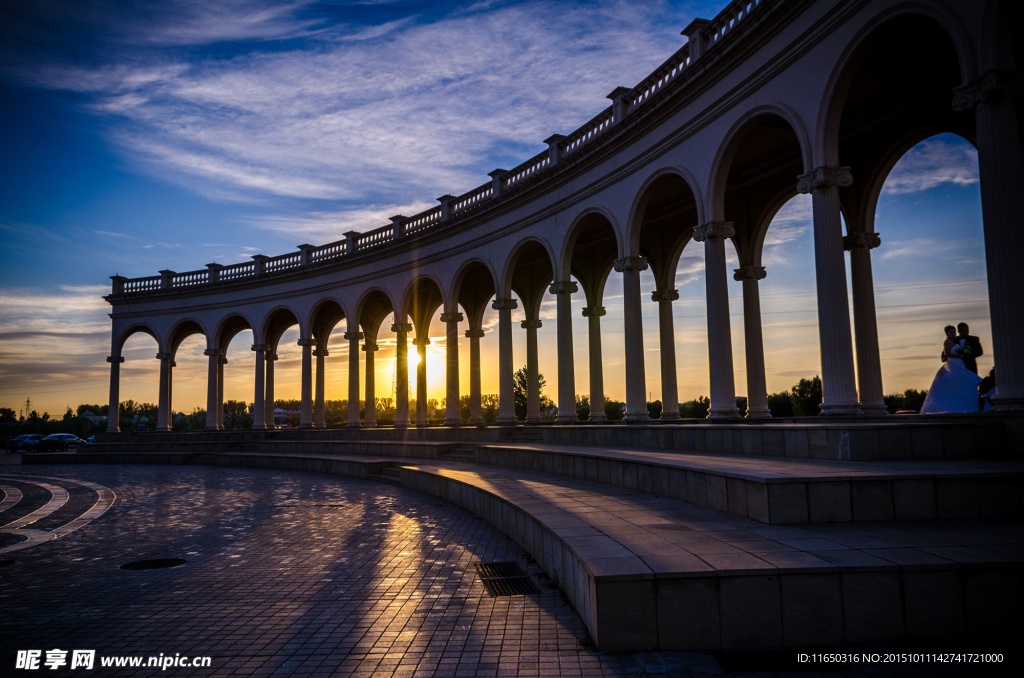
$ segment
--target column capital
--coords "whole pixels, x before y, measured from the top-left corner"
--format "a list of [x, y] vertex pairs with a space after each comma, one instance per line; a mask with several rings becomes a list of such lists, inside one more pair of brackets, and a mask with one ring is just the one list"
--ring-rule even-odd
[[317, 341], [313, 338], [300, 338], [296, 343], [300, 346], [315, 346]]
[[398, 333], [408, 333], [412, 331], [413, 327], [411, 323], [396, 323], [391, 326], [391, 331]]
[[115, 363], [119, 364], [125, 362], [125, 358], [121, 356], [108, 356], [105, 360], [109, 363]]
[[992, 70], [965, 85], [953, 89], [953, 96], [952, 108], [957, 111], [973, 110], [979, 103], [997, 103], [1009, 98], [1018, 98], [1024, 95], [1024, 84], [1018, 74], [1012, 72]]
[[653, 291], [651, 297], [653, 301], [659, 302], [666, 301], [671, 302], [679, 299], [679, 293], [677, 289], [671, 288], [666, 288]]
[[279, 359], [277, 354], [271, 353], [268, 352], [265, 357], [265, 360], [269, 362], [277, 361]]
[[362, 340], [365, 338], [364, 332], [344, 332], [343, 338], [350, 341], [357, 340], [355, 341]]
[[218, 360], [221, 365], [223, 365], [228, 363], [228, 361], [226, 357], [222, 351], [221, 355], [218, 356]]
[[251, 350], [257, 352], [266, 352], [270, 349], [269, 345], [265, 344], [255, 344], [251, 346]]
[[463, 314], [456, 312], [441, 313], [440, 319], [442, 322], [449, 323], [453, 322], [456, 323], [464, 321], [464, 317]]
[[614, 269], [616, 272], [637, 271], [647, 270], [648, 266], [648, 262], [646, 258], [641, 256], [630, 256], [619, 259], [614, 262]]
[[170, 360], [173, 356], [173, 354], [165, 352], [159, 352], [156, 354], [156, 358], [161, 361], [166, 360]]
[[878, 233], [858, 231], [843, 237], [844, 250], [849, 251], [856, 249], [872, 249], [880, 246], [881, 242], [880, 237]]
[[529, 319], [521, 322], [521, 327], [524, 329], [532, 329], [536, 330], [542, 327], [542, 321], [539, 319]]
[[512, 310], [518, 308], [518, 302], [512, 298], [504, 299], [496, 298], [492, 303], [492, 309], [501, 311], [502, 310]]
[[468, 338], [475, 339], [483, 338], [485, 335], [485, 331], [482, 329], [470, 329], [465, 331], [464, 335]]
[[204, 355], [209, 356], [224, 356], [224, 349], [207, 349], [204, 351]]
[[766, 277], [766, 269], [762, 266], [746, 265], [734, 270], [734, 280], [739, 281], [745, 281], [750, 280], [755, 281], [763, 279]]
[[557, 281], [552, 283], [549, 287], [549, 292], [553, 294], [570, 294], [578, 292], [578, 286], [576, 282], [569, 280]]
[[695, 227], [693, 237], [697, 242], [704, 242], [710, 239], [723, 239], [732, 238], [735, 234], [735, 230], [733, 222], [716, 221], [710, 221]]
[[853, 182], [851, 167], [831, 167], [821, 166], [806, 174], [798, 175], [797, 192], [801, 194], [808, 194], [819, 189], [849, 187]]
[[379, 347], [374, 343], [365, 343], [361, 348], [362, 351], [370, 353], [378, 351]]
[[412, 342], [415, 346], [421, 346], [425, 347], [431, 344], [429, 337], [421, 337], [417, 336]]
[[329, 351], [325, 348], [316, 348], [312, 351], [312, 355], [316, 357], [325, 357], [329, 356]]
[[601, 306], [591, 306], [582, 308], [582, 313], [583, 317], [591, 318], [592, 317], [601, 317], [606, 315], [606, 311], [605, 307]]

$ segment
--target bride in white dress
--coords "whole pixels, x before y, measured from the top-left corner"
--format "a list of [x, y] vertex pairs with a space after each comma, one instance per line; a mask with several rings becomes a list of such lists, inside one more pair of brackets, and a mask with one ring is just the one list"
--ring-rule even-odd
[[920, 413], [939, 413], [972, 412], [978, 411], [979, 394], [977, 388], [982, 379], [964, 366], [962, 355], [963, 348], [957, 338], [955, 326], [947, 326], [945, 330], [947, 338], [944, 345], [945, 362], [935, 375]]

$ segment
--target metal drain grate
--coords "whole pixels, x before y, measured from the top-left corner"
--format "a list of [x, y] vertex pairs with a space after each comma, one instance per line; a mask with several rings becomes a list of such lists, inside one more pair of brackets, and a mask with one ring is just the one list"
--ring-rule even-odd
[[521, 569], [516, 562], [499, 562], [495, 563], [476, 563], [477, 572], [490, 595], [495, 597], [502, 596], [528, 595], [538, 592], [531, 580]]
[[171, 568], [183, 565], [187, 562], [185, 559], [177, 558], [169, 558], [165, 559], [156, 559], [131, 562], [120, 566], [121, 569], [132, 570], [145, 570]]

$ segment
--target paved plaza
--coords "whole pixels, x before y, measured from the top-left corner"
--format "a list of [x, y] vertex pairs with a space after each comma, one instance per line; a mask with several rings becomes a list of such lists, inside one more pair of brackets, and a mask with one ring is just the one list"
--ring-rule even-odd
[[[51, 512], [26, 526], [26, 533], [69, 530], [57, 538], [25, 548], [20, 534], [0, 533], [0, 599], [5, 613], [0, 621], [0, 675], [288, 675], [417, 676], [824, 675], [751, 673], [759, 657], [775, 662], [796, 655], [796, 650], [764, 655], [668, 652], [602, 653], [595, 651], [579, 616], [522, 549], [495, 528], [465, 510], [429, 496], [383, 483], [311, 473], [195, 466], [138, 466], [116, 465], [19, 466], [12, 455], [0, 469], [0, 486], [22, 493], [14, 506], [6, 489], [1, 523], [20, 522], [48, 505]], [[538, 591], [529, 595], [492, 598], [477, 575], [475, 563], [517, 561]], [[95, 668], [14, 670], [18, 650], [53, 650], [96, 650]], [[99, 666], [99, 657], [161, 656], [211, 657], [210, 668], [132, 669]], [[927, 645], [875, 646], [857, 651], [983, 651], [983, 647], [934, 643]], [[135, 571], [120, 568], [129, 562], [173, 558], [187, 561], [178, 567]], [[882, 667], [868, 665], [833, 675], [887, 675]], [[935, 676], [943, 668], [932, 665], [904, 666], [904, 673]], [[112, 500], [103, 515], [81, 515], [104, 497], [106, 487]], [[945, 673], [979, 675], [987, 669], [946, 666]], [[55, 502], [46, 487], [66, 490], [65, 502]]]

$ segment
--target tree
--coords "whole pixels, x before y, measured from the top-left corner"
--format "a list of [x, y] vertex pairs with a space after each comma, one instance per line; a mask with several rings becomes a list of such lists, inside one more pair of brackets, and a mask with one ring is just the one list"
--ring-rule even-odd
[[815, 416], [819, 413], [822, 400], [822, 386], [820, 377], [816, 375], [811, 379], [802, 379], [790, 390], [796, 416]]
[[[514, 381], [513, 386], [514, 390], [515, 414], [518, 420], [525, 421], [527, 414], [527, 386], [528, 382], [527, 373], [527, 367], [525, 365], [514, 373]], [[540, 399], [542, 405], [546, 398], [543, 392], [546, 381], [543, 375], [538, 374], [538, 388]]]
[[0, 423], [12, 423], [16, 421], [16, 413], [13, 409], [4, 407], [5, 408], [0, 408]]
[[774, 393], [767, 396], [768, 409], [773, 417], [790, 417], [795, 416], [795, 412], [791, 395], [787, 390], [786, 392]]
[[679, 408], [681, 417], [686, 418], [699, 419], [708, 417], [710, 405], [709, 399], [702, 395], [695, 400], [688, 401], [680, 404]]

